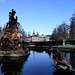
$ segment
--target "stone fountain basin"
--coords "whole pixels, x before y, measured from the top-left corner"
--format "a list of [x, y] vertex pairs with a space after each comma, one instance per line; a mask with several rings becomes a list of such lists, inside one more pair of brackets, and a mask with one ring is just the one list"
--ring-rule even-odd
[[15, 53], [15, 51], [0, 51], [0, 56], [4, 56], [17, 57], [26, 56], [30, 54], [30, 52], [20, 53]]

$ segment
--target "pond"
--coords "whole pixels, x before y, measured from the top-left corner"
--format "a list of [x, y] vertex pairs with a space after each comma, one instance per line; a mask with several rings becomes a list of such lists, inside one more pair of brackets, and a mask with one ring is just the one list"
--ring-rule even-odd
[[[56, 64], [55, 63], [53, 59], [53, 55], [54, 54], [50, 53], [49, 54], [44, 51], [42, 52], [30, 51], [30, 55], [26, 57], [15, 58], [1, 57], [0, 58], [0, 75], [56, 75], [60, 74], [59, 75], [63, 73], [61, 73], [59, 74], [55, 67]], [[63, 53], [64, 56], [70, 61], [72, 61], [70, 63], [73, 67], [75, 70], [75, 57], [74, 53]], [[75, 74], [73, 71], [71, 74], [69, 72], [68, 75], [72, 75], [70, 74], [74, 75], [75, 75]]]

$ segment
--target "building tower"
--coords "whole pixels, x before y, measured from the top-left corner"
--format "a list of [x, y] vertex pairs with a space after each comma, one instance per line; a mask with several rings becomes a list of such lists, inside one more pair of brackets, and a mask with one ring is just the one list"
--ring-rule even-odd
[[35, 30], [33, 30], [33, 32], [32, 36], [36, 35], [35, 34]]

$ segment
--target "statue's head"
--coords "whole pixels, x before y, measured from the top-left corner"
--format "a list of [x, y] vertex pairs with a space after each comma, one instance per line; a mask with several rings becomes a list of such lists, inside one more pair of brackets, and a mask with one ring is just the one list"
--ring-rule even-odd
[[12, 10], [12, 14], [13, 16], [17, 13], [16, 12], [13, 8]]

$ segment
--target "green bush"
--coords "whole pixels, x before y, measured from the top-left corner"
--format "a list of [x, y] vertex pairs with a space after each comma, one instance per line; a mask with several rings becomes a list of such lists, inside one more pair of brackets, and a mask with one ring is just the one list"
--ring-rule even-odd
[[68, 40], [67, 39], [66, 44], [71, 44], [75, 45], [75, 40]]
[[51, 46], [58, 45], [62, 45], [62, 41], [50, 41], [46, 42], [28, 42], [29, 45], [42, 46]]

